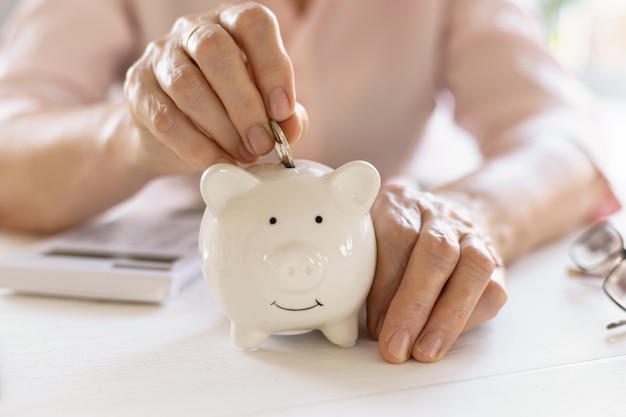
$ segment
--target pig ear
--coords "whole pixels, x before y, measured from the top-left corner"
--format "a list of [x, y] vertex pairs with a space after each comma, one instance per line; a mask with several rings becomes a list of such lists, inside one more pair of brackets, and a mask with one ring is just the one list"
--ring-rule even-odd
[[353, 196], [363, 207], [367, 212], [370, 209], [380, 189], [380, 177], [378, 172], [373, 165], [364, 161], [352, 161], [343, 165], [334, 171], [325, 176], [325, 180], [334, 187]]
[[203, 198], [208, 207], [215, 216], [219, 215], [224, 205], [232, 198], [237, 195], [248, 191], [261, 182], [257, 177], [245, 170], [234, 165], [225, 163], [220, 163], [210, 167], [203, 173], [200, 184], [201, 192]]

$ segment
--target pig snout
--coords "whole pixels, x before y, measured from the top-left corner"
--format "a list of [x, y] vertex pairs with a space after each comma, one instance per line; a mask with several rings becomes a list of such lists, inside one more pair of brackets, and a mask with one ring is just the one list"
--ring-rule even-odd
[[318, 285], [323, 279], [328, 261], [322, 252], [306, 244], [293, 242], [295, 243], [287, 243], [273, 249], [267, 258], [270, 268], [271, 280], [274, 287], [278, 290], [285, 292], [295, 293], [309, 291]]

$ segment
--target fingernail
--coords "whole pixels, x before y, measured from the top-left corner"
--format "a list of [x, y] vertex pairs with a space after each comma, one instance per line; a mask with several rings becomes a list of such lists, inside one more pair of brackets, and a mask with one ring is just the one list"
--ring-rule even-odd
[[267, 131], [260, 125], [251, 127], [247, 134], [247, 137], [253, 152], [258, 155], [264, 155], [272, 149], [273, 145], [273, 141], [270, 137]]
[[430, 332], [423, 336], [419, 341], [416, 347], [416, 349], [429, 359], [435, 361], [433, 360], [437, 360], [443, 343], [442, 339], [437, 332]]
[[269, 104], [273, 119], [280, 121], [286, 120], [290, 116], [291, 112], [291, 105], [289, 100], [287, 94], [284, 89], [280, 88], [276, 88], [270, 93], [269, 98]]
[[403, 362], [407, 360], [409, 352], [410, 346], [411, 341], [409, 335], [405, 332], [395, 332], [391, 338], [388, 345], [388, 350], [390, 354], [398, 360]]

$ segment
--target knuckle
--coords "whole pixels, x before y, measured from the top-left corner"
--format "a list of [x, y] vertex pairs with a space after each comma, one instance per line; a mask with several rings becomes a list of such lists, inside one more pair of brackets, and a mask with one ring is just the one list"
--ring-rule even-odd
[[141, 57], [126, 69], [124, 84], [125, 91], [140, 90], [143, 84], [143, 81], [151, 75], [148, 73], [152, 71], [152, 63], [155, 58], [160, 55], [163, 48], [163, 43], [159, 41], [153, 41], [147, 45]]
[[431, 228], [422, 232], [419, 237], [422, 241], [427, 261], [434, 267], [440, 270], [452, 270], [456, 265], [460, 256], [460, 248], [457, 240], [452, 238], [443, 230], [436, 228]]
[[130, 75], [124, 82], [123, 91], [132, 116], [143, 120], [148, 108], [146, 105], [147, 97], [146, 91], [147, 89], [143, 82], [141, 77], [135, 77], [134, 75]]
[[151, 42], [146, 48], [140, 58], [127, 68], [125, 75], [125, 85], [131, 85], [133, 84], [140, 85], [142, 80], [146, 79], [146, 74], [151, 67], [150, 63], [153, 58], [152, 57], [159, 54], [162, 48], [162, 45], [157, 45], [157, 42]]
[[472, 273], [471, 275], [475, 276], [482, 280], [487, 280], [491, 275], [495, 269], [496, 263], [493, 257], [485, 250], [475, 245], [468, 245], [461, 250], [461, 262], [466, 265]]
[[245, 31], [249, 33], [270, 30], [274, 29], [275, 18], [272, 12], [266, 7], [256, 3], [249, 2], [243, 4], [239, 7], [235, 17], [232, 21], [230, 27], [236, 32]]
[[135, 64], [129, 68], [126, 73], [124, 82], [123, 87], [124, 94], [127, 99], [131, 102], [133, 102], [136, 95], [141, 87], [139, 80], [142, 78], [138, 75], [139, 71], [136, 64]]
[[227, 32], [218, 26], [214, 25], [207, 25], [202, 28], [202, 33], [194, 37], [195, 41], [190, 44], [190, 51], [193, 55], [202, 59], [206, 63], [219, 63], [220, 59], [214, 59], [224, 56], [232, 47], [232, 40]]
[[192, 64], [181, 64], [176, 66], [171, 67], [164, 71], [161, 81], [165, 90], [171, 93], [184, 98], [188, 101], [196, 102], [204, 95], [203, 83], [201, 79], [196, 75], [195, 68], [192, 67]]
[[129, 84], [138, 80], [141, 78], [139, 74], [140, 74], [141, 70], [140, 69], [140, 62], [136, 62], [130, 66], [127, 70], [125, 76], [125, 85]]
[[292, 73], [293, 69], [291, 63], [287, 57], [280, 58], [280, 57], [264, 63], [262, 67], [257, 69], [258, 73], [261, 78], [267, 76], [274, 76], [280, 74], [287, 80], [288, 74]]
[[166, 44], [166, 40], [162, 39], [158, 39], [160, 40], [154, 40], [148, 43], [145, 49], [144, 55], [143, 55], [142, 59], [144, 59], [148, 57], [152, 57], [160, 55], [161, 53], [165, 48]]
[[185, 15], [187, 16], [181, 16], [176, 19], [172, 27], [172, 33], [178, 33], [183, 31], [189, 28], [194, 26], [196, 24], [194, 17], [189, 15]]
[[432, 310], [432, 304], [424, 300], [417, 298], [413, 298], [406, 301], [405, 309], [404, 311], [408, 312], [414, 320], [415, 326], [418, 326], [426, 322], [430, 315]]
[[246, 94], [241, 94], [235, 102], [236, 111], [240, 114], [255, 114], [262, 110], [260, 100], [252, 95]]
[[407, 209], [402, 201], [402, 197], [397, 195], [401, 192], [400, 187], [392, 186], [386, 188], [381, 190], [372, 208], [374, 226], [376, 230], [377, 235], [391, 241], [414, 244], [418, 237], [421, 225], [419, 215], [416, 211]]
[[448, 323], [453, 323], [452, 327], [456, 328], [460, 331], [467, 320], [471, 314], [471, 310], [465, 306], [461, 304], [455, 305], [456, 304], [449, 306], [445, 316]]
[[162, 103], [157, 103], [152, 106], [149, 113], [150, 121], [155, 131], [159, 135], [168, 135], [175, 131], [179, 124], [180, 120], [172, 109], [168, 106]]

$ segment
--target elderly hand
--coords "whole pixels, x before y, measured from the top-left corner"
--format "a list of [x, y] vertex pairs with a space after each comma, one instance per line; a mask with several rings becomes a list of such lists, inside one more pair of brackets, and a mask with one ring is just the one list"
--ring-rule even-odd
[[381, 191], [371, 211], [378, 242], [378, 256], [376, 274], [367, 302], [367, 324], [370, 335], [377, 340], [382, 357], [390, 363], [402, 363], [411, 357], [423, 363], [440, 360], [461, 333], [495, 316], [506, 300], [505, 275], [501, 260], [477, 221], [461, 205], [432, 194], [397, 185], [386, 185]]
[[307, 117], [303, 108], [296, 103], [293, 68], [283, 46], [276, 18], [268, 8], [252, 3], [246, 4], [223, 8], [207, 14], [180, 18], [166, 37], [148, 45], [143, 56], [128, 70], [125, 85], [125, 93], [137, 131], [137, 136], [142, 164], [159, 173], [169, 174], [202, 170], [217, 162], [235, 162], [250, 163], [273, 149], [274, 140], [268, 118], [278, 121], [290, 142], [297, 140], [306, 127]]

